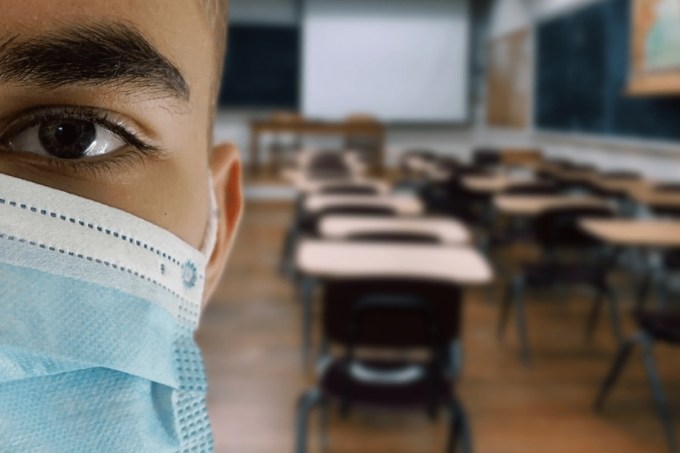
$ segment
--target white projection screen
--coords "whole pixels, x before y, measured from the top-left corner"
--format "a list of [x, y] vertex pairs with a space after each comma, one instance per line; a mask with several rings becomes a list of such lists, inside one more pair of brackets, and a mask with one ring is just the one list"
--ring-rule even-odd
[[333, 120], [341, 119], [352, 113], [371, 113], [386, 122], [465, 122], [468, 118], [468, 90], [470, 25], [467, 0], [305, 0], [303, 19], [303, 60], [302, 101], [304, 114], [309, 117]]

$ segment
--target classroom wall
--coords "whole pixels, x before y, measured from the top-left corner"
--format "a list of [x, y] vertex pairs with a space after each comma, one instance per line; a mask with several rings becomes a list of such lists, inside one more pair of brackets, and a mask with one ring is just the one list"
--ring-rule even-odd
[[[472, 146], [473, 132], [471, 126], [477, 120], [471, 120], [470, 124], [460, 125], [447, 124], [423, 125], [399, 125], [388, 127], [386, 158], [388, 165], [396, 165], [402, 152], [412, 148], [427, 148], [439, 153], [467, 157]], [[297, 19], [297, 0], [230, 0], [230, 21], [240, 23], [294, 24]], [[248, 162], [249, 131], [248, 124], [253, 118], [265, 118], [273, 112], [261, 110], [232, 109], [219, 112], [216, 119], [215, 138], [219, 141], [232, 141], [240, 148], [244, 162]], [[317, 140], [310, 142], [310, 146], [341, 146], [339, 141], [325, 141]], [[470, 116], [475, 118], [479, 115], [476, 110]], [[483, 44], [483, 40], [473, 39], [473, 42]]]
[[[388, 127], [387, 134], [386, 164], [394, 167], [398, 162], [401, 154], [410, 149], [430, 149], [438, 153], [466, 158], [474, 144], [474, 134], [470, 127], [438, 125], [417, 125], [411, 126], [402, 125]], [[231, 110], [218, 112], [215, 126], [215, 140], [233, 142], [240, 150], [244, 162], [249, 163], [249, 130], [248, 126], [251, 120], [257, 118], [265, 118], [273, 112], [259, 110]], [[343, 144], [339, 139], [333, 140], [308, 140], [307, 145], [311, 147], [339, 147]], [[269, 140], [265, 137], [262, 141], [264, 149]], [[265, 155], [263, 150], [261, 155]]]
[[[650, 177], [666, 180], [680, 181], [680, 143], [627, 139], [621, 139], [580, 134], [557, 134], [538, 131], [532, 126], [524, 130], [503, 130], [487, 126], [485, 120], [486, 115], [481, 115], [482, 120], [475, 129], [473, 141], [504, 146], [509, 143], [540, 147], [550, 156], [563, 157], [593, 164], [605, 169], [627, 169], [642, 172]], [[495, 0], [492, 10], [489, 39], [496, 39], [545, 19], [597, 2], [602, 0]]]
[[[494, 129], [485, 124], [484, 62], [487, 42], [483, 40], [474, 40], [473, 60], [477, 62], [473, 72], [478, 76], [473, 82], [475, 89], [473, 100], [473, 123], [465, 127], [440, 125], [422, 126], [393, 126], [388, 129], [386, 157], [388, 165], [396, 164], [402, 152], [411, 148], [429, 148], [437, 152], [466, 159], [474, 146], [495, 145], [501, 147], [524, 146], [542, 147], [549, 156], [565, 157], [595, 164], [606, 169], [628, 169], [641, 171], [651, 177], [667, 180], [680, 181], [680, 143], [655, 142], [543, 133], [534, 131], [533, 127], [521, 131]], [[599, 0], [494, 0], [489, 20], [487, 36], [491, 39], [510, 33], [540, 20]], [[251, 21], [291, 21], [295, 16], [296, 0], [230, 0], [232, 20]], [[215, 136], [218, 141], [232, 141], [241, 149], [244, 161], [248, 163], [249, 123], [253, 118], [268, 116], [271, 112], [262, 111], [232, 110], [219, 113], [216, 123]], [[335, 142], [320, 142], [320, 146], [334, 146]], [[475, 33], [480, 33], [480, 29], [476, 26]]]

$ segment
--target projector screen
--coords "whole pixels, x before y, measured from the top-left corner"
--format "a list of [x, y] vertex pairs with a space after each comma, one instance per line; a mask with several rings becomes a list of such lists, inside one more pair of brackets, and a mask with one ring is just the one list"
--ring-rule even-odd
[[465, 122], [468, 118], [469, 36], [470, 30], [467, 0], [306, 0], [303, 18], [303, 62], [302, 103], [305, 116], [326, 119], [341, 119], [352, 113], [370, 113], [387, 122]]

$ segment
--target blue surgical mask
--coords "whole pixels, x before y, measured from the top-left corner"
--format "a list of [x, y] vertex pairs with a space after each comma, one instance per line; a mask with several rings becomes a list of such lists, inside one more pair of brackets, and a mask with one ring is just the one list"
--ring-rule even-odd
[[0, 451], [9, 453], [44, 452], [135, 452], [211, 452], [213, 442], [205, 401], [207, 388], [201, 354], [193, 338], [199, 320], [207, 258], [214, 243], [214, 218], [202, 251], [196, 250], [171, 233], [120, 210], [16, 178], [0, 174]]

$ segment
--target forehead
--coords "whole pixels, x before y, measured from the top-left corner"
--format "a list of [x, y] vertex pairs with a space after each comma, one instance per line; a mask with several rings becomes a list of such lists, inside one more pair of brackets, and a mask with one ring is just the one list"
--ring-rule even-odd
[[215, 39], [205, 8], [212, 2], [207, 0], [68, 0], [53, 1], [37, 0], [2, 0], [2, 13], [0, 17], [0, 40], [8, 36], [19, 35], [28, 37], [57, 31], [76, 25], [103, 25], [123, 22], [131, 25], [137, 30], [165, 57], [178, 67], [184, 76], [191, 88], [204, 85], [210, 77], [211, 72], [205, 69], [214, 65]]

